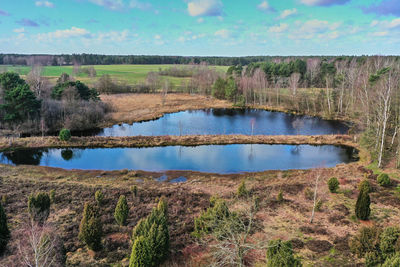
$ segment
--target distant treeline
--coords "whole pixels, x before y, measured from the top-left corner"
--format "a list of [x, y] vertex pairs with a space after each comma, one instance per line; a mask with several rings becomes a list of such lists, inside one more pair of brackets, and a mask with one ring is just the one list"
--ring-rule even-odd
[[[311, 58], [316, 58], [328, 60], [338, 58], [337, 56], [300, 56], [296, 57], [292, 56], [256, 56], [234, 57], [210, 57], [188, 56], [169, 56], [147, 55], [110, 55], [88, 54], [80, 54], [46, 55], [35, 54], [33, 55], [15, 54], [0, 54], [0, 65], [25, 65], [30, 66], [39, 64], [43, 66], [47, 66], [72, 65], [76, 64], [83, 65], [99, 65], [122, 64], [197, 64], [204, 62], [210, 65], [220, 65], [224, 66], [241, 65], [249, 65], [249, 63], [275, 61], [283, 61], [297, 59], [305, 60]], [[347, 58], [351, 60], [355, 56], [344, 56], [341, 58]], [[368, 56], [360, 56], [359, 58], [363, 58]]]

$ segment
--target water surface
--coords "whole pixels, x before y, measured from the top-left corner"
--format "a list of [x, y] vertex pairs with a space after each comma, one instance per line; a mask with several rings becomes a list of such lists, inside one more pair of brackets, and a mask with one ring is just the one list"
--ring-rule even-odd
[[128, 169], [163, 172], [169, 170], [186, 170], [217, 173], [229, 173], [252, 172], [271, 170], [304, 169], [319, 167], [331, 167], [341, 163], [347, 163], [352, 160], [353, 148], [326, 145], [320, 146], [298, 145], [233, 144], [231, 145], [205, 145], [193, 147], [181, 146], [154, 147], [148, 148], [109, 148], [65, 149], [31, 149], [0, 153], [0, 163], [12, 164], [16, 165], [23, 164], [57, 167], [68, 169], [94, 169], [109, 170]]
[[167, 114], [156, 120], [127, 124], [115, 125], [112, 127], [106, 128], [92, 134], [102, 136], [135, 136], [139, 135], [148, 136], [173, 135], [220, 135], [224, 134], [265, 135], [309, 135], [342, 134], [347, 133], [348, 127], [341, 122], [325, 120], [315, 117], [295, 115], [279, 112], [273, 112], [256, 109], [208, 109], [204, 110], [191, 110]]

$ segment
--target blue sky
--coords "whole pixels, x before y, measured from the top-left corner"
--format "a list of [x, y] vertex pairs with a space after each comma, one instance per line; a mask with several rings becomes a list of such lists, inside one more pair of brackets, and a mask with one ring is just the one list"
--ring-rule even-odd
[[45, 53], [49, 54], [72, 53], [127, 54], [229, 56], [262, 55], [325, 55], [400, 54], [400, 0], [197, 0], [47, 0], [0, 0], [0, 53]]

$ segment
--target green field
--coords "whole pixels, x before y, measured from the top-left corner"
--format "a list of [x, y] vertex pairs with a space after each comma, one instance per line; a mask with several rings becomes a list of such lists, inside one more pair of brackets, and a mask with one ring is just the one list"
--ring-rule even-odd
[[[88, 77], [87, 74], [82, 73], [74, 77], [90, 85], [94, 84], [98, 78], [105, 74], [108, 74], [115, 80], [127, 83], [129, 85], [134, 85], [145, 81], [148, 72], [158, 72], [159, 70], [168, 68], [174, 66], [182, 66], [180, 65], [96, 65], [92, 67], [96, 69], [97, 76], [93, 78]], [[48, 77], [50, 81], [54, 82], [62, 73], [66, 73], [72, 76], [73, 70], [73, 66], [45, 66], [43, 69], [42, 76]], [[32, 68], [28, 66], [1, 66], [2, 70], [13, 71], [18, 73], [23, 76], [27, 75]], [[166, 76], [163, 76], [164, 79], [168, 79], [175, 86], [181, 85], [182, 80], [186, 80], [189, 78], [182, 78]], [[226, 72], [228, 66], [209, 66], [219, 71]], [[81, 66], [85, 68], [89, 66]]]

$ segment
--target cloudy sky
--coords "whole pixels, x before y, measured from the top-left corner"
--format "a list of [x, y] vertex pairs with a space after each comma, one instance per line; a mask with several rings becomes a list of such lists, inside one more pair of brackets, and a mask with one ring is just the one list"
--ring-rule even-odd
[[0, 53], [91, 53], [114, 54], [191, 55], [210, 55], [233, 56], [256, 55], [324, 55], [400, 54], [400, 0], [210, 0], [47, 0], [0, 0]]

